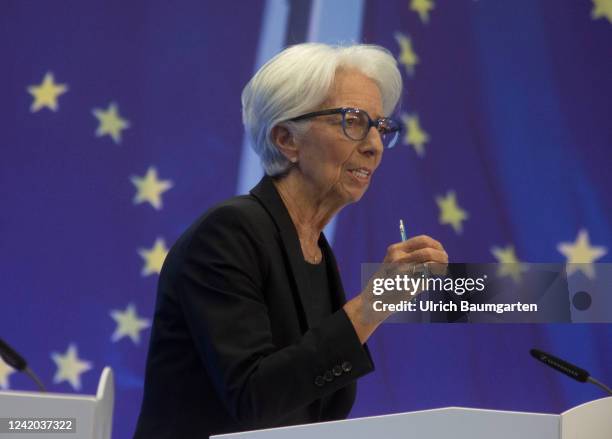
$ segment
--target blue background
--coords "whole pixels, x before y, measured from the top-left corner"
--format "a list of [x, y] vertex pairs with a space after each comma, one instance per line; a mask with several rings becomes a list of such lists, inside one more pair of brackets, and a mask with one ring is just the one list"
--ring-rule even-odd
[[[255, 0], [246, 2], [158, 1], [53, 2], [4, 0], [0, 6], [0, 277], [0, 336], [24, 354], [52, 392], [94, 393], [102, 367], [110, 364], [116, 373], [117, 389], [113, 438], [131, 438], [141, 399], [149, 329], [142, 329], [139, 344], [127, 337], [111, 341], [116, 324], [109, 312], [134, 304], [140, 318], [152, 318], [157, 274], [142, 276], [143, 261], [138, 252], [162, 237], [169, 247], [188, 225], [212, 204], [251, 187], [262, 173], [243, 136], [239, 95], [256, 68], [288, 44], [306, 41], [376, 43], [400, 56], [396, 31], [408, 36], [419, 59], [412, 75], [401, 65], [405, 88], [400, 113], [415, 114], [430, 138], [421, 157], [405, 142], [388, 151], [369, 190], [360, 203], [345, 208], [328, 229], [349, 298], [359, 290], [360, 263], [381, 261], [388, 245], [399, 240], [397, 222], [403, 217], [410, 235], [426, 233], [442, 241], [454, 262], [495, 262], [491, 248], [512, 245], [521, 262], [565, 262], [557, 245], [575, 241], [580, 230], [587, 230], [592, 245], [611, 249], [612, 198], [610, 194], [612, 71], [612, 17], [592, 18], [593, 1], [472, 0], [436, 1], [425, 23], [406, 0], [377, 2], [356, 0], [316, 1]], [[388, 325], [383, 325], [369, 341], [377, 370], [362, 379], [352, 416], [365, 416], [453, 405], [556, 413], [603, 395], [595, 387], [578, 384], [537, 364], [527, 354], [535, 346], [578, 363], [603, 381], [612, 382], [612, 328], [610, 324], [507, 325]], [[136, 189], [129, 178], [144, 175], [151, 165], [174, 186], [162, 194], [163, 208], [133, 202]], [[56, 367], [51, 353], [65, 353], [71, 343], [92, 368], [82, 374], [80, 391], [67, 382], [53, 383]], [[26, 88], [40, 84], [47, 71], [69, 90], [58, 98], [58, 110], [30, 111], [33, 99]], [[118, 145], [108, 136], [97, 137], [93, 108], [106, 109], [114, 101], [129, 124]], [[440, 221], [436, 198], [452, 190], [468, 215], [461, 234]], [[10, 374], [8, 389], [34, 389], [23, 375]], [[596, 262], [612, 262], [609, 251]]]

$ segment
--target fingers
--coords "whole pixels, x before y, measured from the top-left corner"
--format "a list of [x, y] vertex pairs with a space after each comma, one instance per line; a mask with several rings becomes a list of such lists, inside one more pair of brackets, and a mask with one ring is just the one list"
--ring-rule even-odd
[[387, 252], [394, 251], [401, 251], [408, 252], [428, 247], [435, 248], [440, 250], [444, 250], [442, 244], [438, 241], [426, 235], [420, 235], [409, 239], [405, 241], [393, 244], [388, 247]]
[[384, 260], [385, 263], [403, 262], [410, 263], [435, 262], [444, 263], [448, 263], [448, 256], [440, 242], [426, 235], [421, 235], [413, 238], [406, 241], [390, 245], [387, 250], [387, 254]]
[[434, 249], [430, 248], [424, 248], [408, 253], [406, 253], [401, 257], [392, 262], [409, 263], [424, 263], [429, 262], [440, 263], [444, 264], [448, 263], [448, 257], [447, 253], [443, 250]]

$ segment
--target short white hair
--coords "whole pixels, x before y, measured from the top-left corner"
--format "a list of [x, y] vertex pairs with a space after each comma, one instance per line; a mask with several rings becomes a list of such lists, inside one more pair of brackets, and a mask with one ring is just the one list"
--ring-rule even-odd
[[[273, 176], [286, 172], [292, 163], [279, 151], [271, 138], [271, 131], [279, 123], [314, 110], [326, 100], [337, 71], [341, 68], [353, 68], [373, 80], [380, 90], [384, 114], [389, 116], [397, 106], [402, 90], [402, 79], [395, 59], [389, 51], [381, 46], [360, 44], [348, 46], [334, 46], [318, 43], [305, 43], [292, 46], [282, 51], [260, 68], [244, 88], [242, 94], [242, 117], [245, 130], [251, 141], [251, 145], [260, 158], [266, 174]], [[285, 126], [295, 135], [304, 132], [309, 124], [303, 125], [299, 128], [297, 123], [284, 122]]]

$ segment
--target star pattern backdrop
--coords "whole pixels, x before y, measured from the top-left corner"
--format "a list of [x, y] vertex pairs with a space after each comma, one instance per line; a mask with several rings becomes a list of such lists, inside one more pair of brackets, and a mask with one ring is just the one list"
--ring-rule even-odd
[[[52, 392], [94, 393], [103, 366], [114, 367], [117, 391], [113, 438], [131, 438], [141, 401], [145, 359], [153, 314], [157, 277], [170, 246], [194, 219], [211, 205], [234, 194], [242, 171], [240, 92], [256, 68], [259, 36], [267, 31], [264, 10], [274, 2], [306, 12], [316, 1], [261, 0], [226, 4], [219, 2], [33, 2], [5, 1], [0, 8], [0, 117], [2, 121], [0, 175], [0, 271], [2, 279], [0, 336], [24, 354]], [[360, 203], [348, 207], [337, 217], [333, 242], [349, 298], [359, 290], [360, 263], [382, 261], [386, 246], [399, 240], [397, 221], [403, 217], [409, 235], [427, 233], [443, 242], [453, 261], [514, 263], [506, 275], [519, 278], [522, 262], [612, 262], [611, 198], [612, 1], [391, 0], [382, 2], [354, 0], [364, 10], [359, 22], [362, 42], [384, 45], [398, 58], [406, 89], [397, 115], [407, 127], [402, 141], [387, 152], [370, 188]], [[532, 362], [526, 351], [535, 346], [574, 360], [605, 382], [612, 382], [612, 330], [610, 324], [535, 325], [388, 325], [383, 325], [370, 340], [377, 370], [360, 381], [358, 399], [351, 416], [363, 416], [452, 405], [557, 412], [600, 396], [597, 389], [569, 381]], [[0, 360], [0, 389], [34, 389], [31, 383]], [[593, 265], [581, 265], [569, 276], [587, 285], [597, 274]], [[294, 26], [309, 26], [308, 14], [286, 21], [287, 42], [297, 42]], [[593, 294], [591, 307], [611, 303]], [[282, 20], [272, 20], [272, 26], [285, 26]]]

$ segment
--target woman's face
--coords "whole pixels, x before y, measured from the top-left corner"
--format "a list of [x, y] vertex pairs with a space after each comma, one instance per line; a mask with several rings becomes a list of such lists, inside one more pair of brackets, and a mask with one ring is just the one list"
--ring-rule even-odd
[[[343, 131], [341, 114], [313, 118], [309, 129], [298, 141], [298, 166], [304, 178], [315, 188], [317, 193], [325, 197], [330, 197], [344, 204], [357, 201], [363, 196], [382, 157], [383, 146], [377, 129], [371, 128], [364, 140], [358, 141], [347, 138]], [[366, 111], [372, 119], [383, 117], [381, 95], [376, 83], [356, 70], [341, 70], [336, 73], [335, 80], [326, 101], [321, 105], [320, 109], [329, 109], [343, 107], [355, 107]]]

